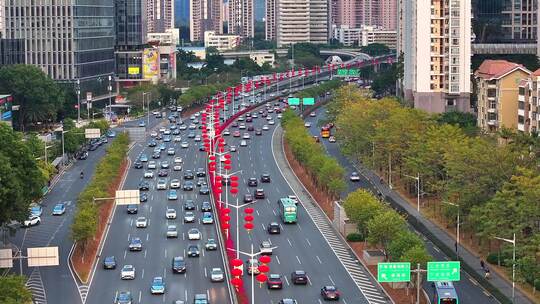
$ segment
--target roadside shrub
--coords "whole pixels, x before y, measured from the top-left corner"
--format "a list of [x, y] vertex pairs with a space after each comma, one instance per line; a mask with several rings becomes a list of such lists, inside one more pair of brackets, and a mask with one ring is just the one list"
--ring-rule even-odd
[[361, 242], [365, 240], [364, 236], [362, 234], [358, 233], [350, 233], [346, 236], [346, 240], [350, 242]]

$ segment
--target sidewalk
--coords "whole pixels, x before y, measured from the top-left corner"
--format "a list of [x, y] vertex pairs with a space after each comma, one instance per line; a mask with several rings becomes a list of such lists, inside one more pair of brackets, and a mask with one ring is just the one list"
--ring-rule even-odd
[[[456, 256], [455, 249], [456, 243], [454, 238], [445, 231], [419, 213], [415, 207], [411, 205], [395, 191], [391, 189], [385, 183], [381, 183], [379, 177], [373, 172], [362, 165], [361, 163], [355, 166], [360, 174], [372, 185], [374, 189], [378, 189], [392, 206], [400, 211], [407, 213], [407, 219], [414, 227], [420, 231], [437, 246], [449, 256]], [[478, 282], [497, 297], [495, 289], [499, 290], [506, 297], [511, 300], [512, 296], [512, 283], [508, 281], [493, 270], [489, 281], [484, 280], [484, 272], [480, 265], [480, 258], [459, 244], [458, 249], [462, 269], [475, 278]], [[515, 303], [524, 304], [530, 304], [534, 303], [517, 288], [515, 290]]]

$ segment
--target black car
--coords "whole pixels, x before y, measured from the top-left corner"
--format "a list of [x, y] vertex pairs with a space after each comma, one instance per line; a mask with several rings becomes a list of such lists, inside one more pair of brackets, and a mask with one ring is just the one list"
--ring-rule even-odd
[[164, 177], [168, 176], [168, 171], [164, 169], [160, 169], [158, 173], [159, 178], [160, 177]]
[[126, 209], [128, 214], [137, 214], [138, 212], [138, 206], [134, 204], [131, 204], [127, 205]]
[[88, 156], [88, 152], [87, 151], [83, 151], [79, 153], [78, 153], [77, 157], [79, 160], [83, 160], [87, 159]]
[[245, 194], [244, 197], [244, 203], [248, 203], [253, 202], [253, 196], [250, 194]]
[[262, 174], [261, 177], [261, 182], [266, 183], [270, 183], [271, 181], [270, 175], [268, 174]]
[[149, 147], [156, 147], [157, 145], [158, 144], [154, 141], [150, 141], [148, 144]]
[[255, 129], [253, 125], [249, 125], [247, 128], [247, 131], [254, 131]]
[[304, 285], [308, 283], [308, 279], [305, 271], [301, 270], [297, 270], [291, 273], [291, 280], [293, 283], [294, 284], [300, 284]]
[[142, 191], [148, 191], [150, 186], [148, 182], [144, 181], [143, 181], [139, 183], [139, 190]]
[[148, 198], [147, 194], [143, 192], [141, 192], [140, 195], [140, 202], [147, 202]]
[[186, 170], [184, 173], [184, 178], [185, 180], [189, 180], [194, 179], [194, 175], [192, 171], [190, 170]]
[[200, 253], [199, 248], [197, 245], [192, 245], [194, 244], [188, 246], [188, 248], [187, 253], [189, 257], [199, 257]]
[[201, 186], [201, 188], [199, 190], [199, 194], [204, 195], [209, 195], [209, 190], [208, 186]]
[[340, 295], [339, 292], [335, 286], [329, 285], [327, 286], [323, 286], [323, 288], [321, 288], [321, 294], [324, 300], [339, 300]]
[[172, 262], [172, 269], [173, 273], [185, 273], [186, 271], [186, 263], [183, 257], [179, 256], [175, 257], [173, 257]]
[[249, 123], [251, 123], [253, 121], [252, 117], [248, 117], [248, 119], [247, 117], [245, 121]]
[[192, 191], [194, 188], [193, 183], [190, 181], [186, 181], [183, 186], [183, 190], [186, 191]]
[[116, 267], [116, 261], [115, 256], [106, 256], [103, 262], [103, 268], [106, 269], [115, 269]]
[[206, 174], [203, 168], [198, 168], [196, 173], [197, 177], [206, 177]]
[[255, 193], [254, 195], [256, 199], [263, 199], [265, 198], [265, 194], [263, 189], [256, 189]]
[[99, 144], [91, 144], [89, 148], [90, 151], [95, 151], [99, 146]]
[[138, 161], [137, 160], [134, 164], [134, 168], [136, 169], [140, 169], [144, 167], [143, 166], [142, 162]]
[[249, 178], [248, 181], [248, 186], [251, 187], [256, 187], [258, 184], [258, 182], [256, 178]]
[[195, 209], [195, 205], [193, 201], [194, 200], [186, 200], [184, 203], [184, 210], [193, 210]]
[[206, 151], [205, 148], [204, 144], [201, 144], [199, 147], [199, 151], [204, 152]]
[[272, 222], [268, 224], [267, 230], [269, 234], [280, 234], [280, 225], [276, 222]]
[[202, 203], [201, 210], [203, 212], [211, 212], [212, 210], [211, 203], [206, 201]]

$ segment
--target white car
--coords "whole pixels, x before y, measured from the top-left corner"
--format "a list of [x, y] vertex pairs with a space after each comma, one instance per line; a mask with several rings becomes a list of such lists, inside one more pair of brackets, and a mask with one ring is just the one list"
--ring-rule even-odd
[[222, 269], [220, 268], [212, 268], [211, 273], [211, 282], [220, 282], [224, 281], [224, 273]]
[[181, 137], [179, 136], [175, 136], [174, 138], [174, 142], [181, 142]]
[[274, 120], [271, 120], [267, 123], [270, 125], [275, 125], [275, 124]]
[[148, 225], [148, 219], [145, 217], [138, 217], [136, 221], [136, 228], [146, 228]]
[[166, 190], [167, 188], [167, 184], [165, 180], [161, 179], [160, 179], [157, 184], [157, 190]]
[[177, 215], [176, 210], [174, 209], [169, 208], [168, 210], [167, 208], [166, 214], [166, 218], [169, 219], [176, 219]]
[[236, 152], [237, 150], [236, 146], [232, 145], [231, 147], [230, 145], [230, 152]]
[[189, 143], [185, 141], [181, 143], [181, 148], [188, 148], [189, 147]]
[[244, 125], [243, 123], [239, 125], [239, 129], [246, 129], [245, 123]]
[[156, 137], [157, 136], [157, 132], [156, 131], [152, 131], [150, 134], [151, 137]]
[[266, 131], [270, 130], [269, 129], [268, 125], [263, 125], [262, 128], [262, 130]]
[[336, 141], [336, 140], [334, 136], [330, 136], [328, 140], [330, 143], [335, 143]]
[[186, 211], [184, 217], [184, 223], [193, 223], [195, 221], [195, 217], [194, 213], [190, 211]]
[[177, 164], [181, 164], [183, 162], [182, 157], [175, 157], [174, 159], [174, 163]]
[[201, 140], [201, 138], [198, 134], [194, 139], [195, 142], [200, 142]]
[[292, 195], [288, 195], [288, 198], [294, 201], [296, 205], [297, 204], [299, 203], [299, 200], [297, 196]]
[[121, 272], [121, 279], [124, 280], [134, 280], [135, 278], [135, 267], [132, 265], [128, 264], [123, 266]]
[[269, 121], [273, 119], [272, 116], [268, 115], [266, 118], [267, 121]]
[[144, 173], [144, 178], [152, 178], [154, 177], [154, 173], [151, 171], [147, 171], [145, 172]]
[[200, 231], [196, 228], [193, 228], [188, 231], [188, 239], [191, 240], [199, 240], [201, 239], [201, 235]]
[[170, 188], [172, 189], [176, 189], [180, 188], [180, 180], [176, 179], [172, 179], [174, 180], [171, 180], [170, 184]]
[[28, 219], [23, 222], [23, 226], [28, 227], [34, 226], [40, 224], [41, 220], [39, 216], [33, 216], [31, 215]]
[[149, 161], [147, 167], [149, 169], [156, 169], [156, 162], [154, 161]]
[[176, 164], [173, 166], [173, 170], [176, 171], [180, 171], [182, 170], [182, 166], [178, 164]]
[[316, 113], [315, 112], [311, 112], [309, 116], [312, 117], [316, 117]]
[[171, 133], [171, 131], [167, 129], [166, 131], [165, 129], [164, 133], [163, 131], [164, 135], [170, 135]]
[[163, 127], [161, 127], [160, 129], [159, 127], [159, 132], [163, 133], [167, 130]]
[[167, 155], [175, 155], [175, 149], [173, 148], [169, 148], [167, 151]]
[[170, 225], [168, 225], [167, 228], [166, 237], [169, 238], [177, 238], [178, 236], [177, 228], [176, 225], [172, 224]]
[[281, 119], [282, 118], [282, 114], [278, 114], [277, 117], [279, 119]]
[[246, 140], [242, 140], [240, 143], [241, 148], [242, 147], [246, 147], [247, 145], [247, 144]]
[[261, 255], [272, 255], [272, 246], [270, 242], [268, 241], [263, 241], [260, 245], [260, 249]]
[[360, 181], [360, 177], [358, 173], [356, 172], [352, 172], [349, 179], [351, 180], [349, 181]]
[[244, 133], [242, 137], [244, 139], [250, 139], [250, 137], [249, 133]]
[[304, 127], [309, 128], [311, 127], [311, 123], [309, 122], [305, 122]]

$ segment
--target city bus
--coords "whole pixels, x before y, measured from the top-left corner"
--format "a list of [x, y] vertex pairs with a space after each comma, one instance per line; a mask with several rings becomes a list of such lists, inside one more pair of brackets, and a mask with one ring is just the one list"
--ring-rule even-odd
[[330, 126], [328, 125], [324, 125], [326, 126], [322, 126], [321, 131], [321, 137], [324, 138], [329, 138], [330, 136]]
[[458, 297], [455, 289], [452, 283], [453, 282], [435, 282], [435, 287], [434, 302], [432, 303], [439, 304], [459, 304]]
[[296, 223], [297, 221], [297, 207], [294, 200], [293, 200], [289, 198], [282, 198], [278, 200], [279, 210], [280, 216], [284, 224], [285, 223]]

